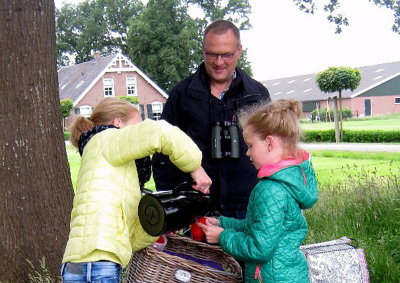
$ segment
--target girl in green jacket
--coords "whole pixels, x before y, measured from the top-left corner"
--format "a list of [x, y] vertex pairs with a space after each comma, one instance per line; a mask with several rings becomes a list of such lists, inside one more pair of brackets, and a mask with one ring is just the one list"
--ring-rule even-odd
[[139, 111], [131, 104], [117, 98], [105, 98], [97, 104], [89, 118], [78, 116], [71, 128], [71, 143], [78, 148], [82, 157], [81, 162], [71, 216], [70, 233], [63, 259], [61, 274], [65, 283], [72, 282], [121, 282], [121, 269], [127, 265], [133, 252], [148, 246], [155, 242], [158, 238], [149, 236], [141, 227], [138, 216], [138, 205], [141, 195], [136, 161], [158, 152], [168, 155], [172, 163], [185, 172], [189, 172], [196, 183], [193, 188], [208, 194], [211, 180], [201, 166], [202, 153], [194, 142], [182, 131], [164, 121], [142, 120]]
[[222, 216], [218, 218], [207, 218], [206, 224], [196, 223], [204, 230], [208, 243], [219, 243], [222, 248], [238, 260], [245, 262], [245, 282], [309, 282], [308, 265], [304, 255], [299, 248], [307, 234], [308, 228], [302, 209], [309, 209], [317, 202], [317, 183], [309, 153], [298, 148], [298, 141], [301, 133], [299, 120], [302, 115], [301, 103], [294, 100], [278, 100], [241, 116], [240, 120], [245, 141], [248, 146], [248, 150], [246, 154], [258, 171], [259, 181], [251, 193], [245, 220], [240, 220]]

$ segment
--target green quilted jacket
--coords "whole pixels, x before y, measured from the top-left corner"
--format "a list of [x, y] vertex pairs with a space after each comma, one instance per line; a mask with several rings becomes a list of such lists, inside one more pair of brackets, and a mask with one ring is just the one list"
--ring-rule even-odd
[[125, 127], [121, 129], [107, 129], [93, 136], [84, 148], [72, 210], [69, 238], [62, 262], [83, 262], [103, 260], [110, 260], [126, 266], [131, 258], [132, 252], [139, 250], [155, 242], [158, 238], [149, 236], [141, 227], [138, 216], [138, 205], [141, 195], [136, 168], [135, 160], [160, 152], [169, 156], [172, 163], [185, 172], [191, 172], [200, 166], [202, 155], [195, 143], [182, 131], [164, 121], [146, 120], [135, 125]]
[[311, 208], [317, 200], [317, 182], [309, 154], [304, 151], [303, 160], [287, 159], [277, 163], [268, 165], [260, 169], [258, 175], [260, 179], [250, 195], [246, 218], [242, 220], [220, 216], [220, 226], [224, 228], [219, 239], [219, 243], [224, 250], [238, 260], [245, 261], [245, 282], [261, 282], [260, 277], [264, 283], [271, 282], [309, 282], [307, 260], [299, 248], [306, 236], [308, 230], [306, 220], [301, 210]]

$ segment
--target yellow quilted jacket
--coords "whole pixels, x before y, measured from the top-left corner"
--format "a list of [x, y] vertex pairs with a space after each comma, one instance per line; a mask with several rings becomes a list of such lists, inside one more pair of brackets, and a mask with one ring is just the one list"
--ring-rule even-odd
[[69, 238], [62, 262], [80, 262], [104, 260], [109, 260], [120, 263], [125, 267], [129, 262], [133, 251], [137, 251], [155, 242], [157, 238], [149, 236], [141, 227], [138, 216], [138, 205], [141, 195], [136, 169], [135, 160], [159, 152], [169, 156], [171, 161], [184, 172], [193, 171], [201, 165], [201, 152], [193, 141], [182, 131], [164, 121], [146, 120], [137, 124], [120, 129], [108, 129], [93, 136], [84, 148], [71, 217]]

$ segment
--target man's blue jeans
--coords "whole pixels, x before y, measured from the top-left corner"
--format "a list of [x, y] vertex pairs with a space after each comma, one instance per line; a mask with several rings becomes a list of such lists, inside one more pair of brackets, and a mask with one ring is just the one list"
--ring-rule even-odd
[[97, 262], [90, 262], [76, 263], [68, 262], [62, 265], [61, 269], [61, 273], [64, 283], [82, 283], [86, 282], [99, 283], [121, 283], [122, 266], [116, 263], [108, 261], [99, 261]]

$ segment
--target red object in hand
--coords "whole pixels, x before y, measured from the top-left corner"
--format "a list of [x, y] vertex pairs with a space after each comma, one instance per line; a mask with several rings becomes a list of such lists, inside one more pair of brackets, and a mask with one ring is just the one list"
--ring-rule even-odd
[[[191, 226], [192, 236], [193, 240], [200, 241], [205, 241], [206, 239], [206, 237], [202, 229], [195, 223], [194, 223], [189, 226]], [[206, 217], [201, 217], [197, 222], [204, 224], [206, 223]]]

